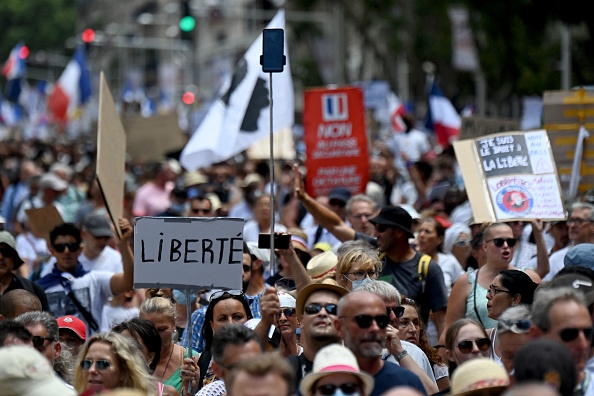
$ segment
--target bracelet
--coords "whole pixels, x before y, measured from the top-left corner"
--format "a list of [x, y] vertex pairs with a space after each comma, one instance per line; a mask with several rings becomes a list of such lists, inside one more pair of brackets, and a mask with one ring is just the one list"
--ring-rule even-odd
[[395, 360], [396, 358], [397, 362], [399, 362], [404, 358], [407, 356], [408, 356], [408, 352], [405, 350], [401, 351], [399, 354], [395, 356]]
[[435, 345], [434, 347], [435, 349], [446, 348], [446, 346], [444, 345]]

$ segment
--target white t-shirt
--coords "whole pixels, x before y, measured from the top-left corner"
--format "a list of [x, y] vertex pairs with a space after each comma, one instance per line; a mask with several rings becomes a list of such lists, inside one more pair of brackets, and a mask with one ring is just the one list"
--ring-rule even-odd
[[40, 257], [50, 254], [47, 245], [45, 238], [39, 238], [35, 237], [32, 233], [28, 232], [20, 234], [16, 237], [16, 249], [21, 259], [26, 260], [29, 264], [29, 268], [31, 271], [33, 261]]
[[[71, 273], [63, 273], [62, 276], [71, 281], [71, 288], [81, 305], [89, 311], [101, 330], [101, 323], [103, 307], [111, 295], [110, 282], [113, 274], [105, 271], [94, 271], [88, 273], [81, 277], [75, 279]], [[66, 315], [73, 315], [86, 322], [83, 316], [66, 293], [62, 285], [58, 284], [45, 289], [48, 300], [50, 310], [54, 317], [58, 317]], [[87, 322], [87, 333], [92, 334], [89, 324]]]
[[[106, 271], [113, 274], [123, 272], [123, 265], [121, 255], [118, 251], [108, 246], [106, 246], [98, 256], [93, 260], [89, 260], [84, 254], [84, 253], [79, 256], [79, 261], [83, 266], [86, 271]], [[52, 272], [54, 268], [56, 261], [53, 257], [43, 268], [40, 275], [42, 277]]]
[[[256, 220], [251, 220], [245, 223], [243, 232], [244, 234], [244, 242], [258, 242], [258, 237], [261, 232], [258, 224]], [[283, 225], [275, 222], [275, 232], [286, 232], [287, 228]]]
[[549, 256], [549, 262], [550, 268], [549, 272], [542, 280], [543, 282], [552, 280], [555, 275], [562, 269], [563, 269], [565, 265], [564, 263], [564, 259], [566, 255], [569, 250], [573, 245], [568, 246], [555, 252]]
[[123, 308], [125, 307], [113, 307], [107, 303], [103, 309], [100, 328], [100, 332], [107, 332], [111, 330], [114, 325], [130, 320], [139, 316], [139, 308], [137, 307]]
[[450, 295], [453, 285], [457, 280], [460, 276], [464, 274], [464, 270], [461, 265], [453, 255], [444, 253], [438, 253], [438, 263], [442, 270], [445, 284], [447, 291], [448, 296]]

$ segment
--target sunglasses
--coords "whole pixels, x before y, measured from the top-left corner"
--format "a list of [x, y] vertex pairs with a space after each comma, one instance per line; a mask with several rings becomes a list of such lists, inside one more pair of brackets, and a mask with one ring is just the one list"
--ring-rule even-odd
[[457, 247], [462, 247], [469, 246], [472, 241], [471, 239], [467, 240], [459, 240], [454, 242], [454, 246]]
[[296, 309], [294, 308], [283, 308], [285, 309], [281, 309], [277, 316], [279, 318], [284, 314], [286, 318], [288, 318], [294, 316], [296, 313]]
[[359, 328], [363, 329], [368, 328], [372, 325], [373, 321], [375, 321], [379, 328], [384, 329], [388, 326], [390, 320], [389, 315], [379, 315], [375, 316], [369, 315], [355, 315], [354, 318], [356, 323]]
[[247, 265], [243, 265], [243, 271], [246, 272], [251, 272], [251, 267]]
[[496, 247], [501, 248], [506, 242], [509, 248], [511, 248], [515, 246], [517, 242], [517, 239], [513, 238], [506, 238], [508, 239], [502, 238], [493, 238], [495, 239], [484, 241], [487, 243], [492, 241]]
[[210, 297], [209, 302], [212, 302], [226, 295], [237, 296], [243, 296], [243, 292], [240, 290], [224, 290], [222, 291], [218, 291], [213, 293]]
[[340, 389], [344, 395], [349, 396], [347, 395], [359, 394], [361, 391], [361, 387], [359, 383], [353, 382], [349, 382], [340, 385], [330, 384], [321, 385], [316, 388], [317, 392], [322, 395], [328, 395], [326, 396], [334, 395], [337, 389]]
[[375, 227], [378, 232], [382, 233], [391, 228], [393, 228], [392, 227], [382, 224], [376, 224], [376, 226]]
[[340, 200], [332, 199], [330, 200], [329, 201], [329, 205], [332, 206], [337, 206], [341, 208], [344, 208], [346, 205], [346, 203]]
[[398, 306], [394, 307], [388, 307], [388, 315], [391, 310], [397, 318], [401, 318], [403, 316], [405, 309], [405, 308], [401, 306]]
[[304, 313], [308, 315], [314, 315], [320, 313], [323, 307], [329, 315], [336, 315], [337, 313], [337, 305], [335, 304], [329, 304], [323, 305], [316, 303], [311, 303], [304, 307]]
[[580, 332], [583, 332], [585, 338], [589, 340], [593, 331], [593, 327], [587, 328], [566, 328], [560, 331], [559, 334], [560, 338], [565, 342], [570, 342], [574, 340], [578, 337]]
[[69, 251], [70, 252], [75, 252], [79, 250], [80, 248], [80, 244], [76, 242], [71, 242], [73, 243], [61, 243], [53, 244], [53, 248], [59, 253], [60, 253], [64, 252], [67, 247]]
[[4, 247], [0, 247], [0, 254], [5, 258], [13, 258], [14, 256], [14, 252], [10, 247], [6, 247], [6, 246]]
[[110, 361], [106, 360], [99, 360], [95, 361], [89, 360], [85, 360], [81, 361], [80, 366], [83, 371], [89, 371], [93, 365], [94, 363], [97, 370], [102, 371], [108, 370], [111, 366], [112, 365]]
[[465, 340], [458, 343], [458, 347], [461, 353], [467, 354], [471, 352], [473, 348], [473, 344], [476, 344], [477, 348], [482, 352], [488, 351], [491, 347], [491, 343], [489, 338], [482, 338], [475, 340]]
[[192, 208], [191, 211], [192, 213], [197, 214], [207, 214], [211, 213], [211, 210], [207, 209], [197, 208]]
[[45, 341], [47, 340], [51, 342], [56, 341], [51, 338], [40, 336], [33, 336], [32, 339], [33, 344], [34, 348], [41, 351], [43, 350], [45, 345]]

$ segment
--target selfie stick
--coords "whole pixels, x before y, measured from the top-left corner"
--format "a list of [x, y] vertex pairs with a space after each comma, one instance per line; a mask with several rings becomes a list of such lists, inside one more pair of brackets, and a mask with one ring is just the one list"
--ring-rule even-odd
[[283, 54], [284, 50], [284, 29], [263, 29], [263, 55], [260, 56], [260, 63], [262, 66], [262, 71], [269, 74], [269, 93], [270, 111], [269, 115], [270, 153], [270, 170], [271, 174], [270, 183], [270, 214], [271, 218], [270, 223], [270, 252], [271, 274], [276, 274], [276, 269], [277, 271], [274, 241], [275, 217], [275, 177], [274, 168], [273, 119], [273, 99], [272, 74], [282, 72], [286, 63], [286, 56]]

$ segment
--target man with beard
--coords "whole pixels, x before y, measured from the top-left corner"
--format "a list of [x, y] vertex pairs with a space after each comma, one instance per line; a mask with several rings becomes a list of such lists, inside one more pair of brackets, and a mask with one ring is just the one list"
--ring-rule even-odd
[[301, 341], [303, 345], [303, 354], [296, 356], [290, 356], [289, 360], [294, 370], [296, 380], [294, 385], [299, 389], [299, 385], [303, 377], [312, 371], [314, 358], [319, 349], [331, 344], [340, 342], [340, 338], [337, 333], [334, 324], [336, 319], [338, 302], [340, 298], [348, 293], [348, 289], [332, 284], [318, 283], [305, 286], [298, 294], [296, 304], [297, 317], [301, 324]]
[[342, 298], [338, 305], [338, 316], [335, 320], [335, 327], [344, 344], [353, 352], [357, 359], [360, 369], [374, 377], [375, 383], [374, 388], [370, 396], [378, 396], [391, 388], [398, 386], [411, 386], [425, 395], [425, 390], [419, 378], [411, 372], [381, 358], [382, 351], [386, 344], [387, 333], [386, 329], [390, 321], [386, 305], [378, 295], [364, 291], [353, 291]]

